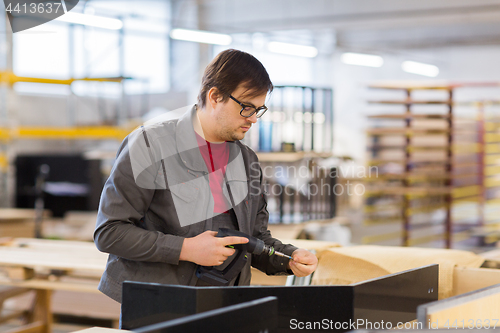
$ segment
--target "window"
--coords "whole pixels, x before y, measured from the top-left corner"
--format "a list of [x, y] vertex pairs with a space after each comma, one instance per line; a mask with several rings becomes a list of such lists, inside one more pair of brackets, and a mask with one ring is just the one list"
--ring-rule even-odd
[[68, 25], [58, 23], [50, 22], [13, 35], [13, 65], [14, 73], [19, 76], [40, 77], [60, 79], [66, 79], [70, 77], [69, 64], [69, 42]]

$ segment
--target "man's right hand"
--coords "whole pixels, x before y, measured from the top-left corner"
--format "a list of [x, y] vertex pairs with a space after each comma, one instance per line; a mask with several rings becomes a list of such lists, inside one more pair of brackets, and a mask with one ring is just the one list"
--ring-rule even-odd
[[220, 266], [229, 257], [235, 252], [235, 249], [227, 248], [226, 245], [240, 244], [244, 244], [249, 241], [247, 238], [234, 236], [222, 237], [216, 237], [217, 232], [213, 231], [206, 231], [192, 238], [185, 238], [182, 247], [179, 260], [184, 261], [189, 261], [204, 266]]

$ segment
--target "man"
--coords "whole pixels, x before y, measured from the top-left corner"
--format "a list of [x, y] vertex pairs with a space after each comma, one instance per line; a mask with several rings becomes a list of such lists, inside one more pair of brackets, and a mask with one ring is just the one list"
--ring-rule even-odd
[[248, 53], [230, 49], [222, 52], [205, 69], [197, 105], [187, 110], [180, 118], [156, 123], [137, 129], [126, 138], [118, 151], [116, 161], [102, 193], [94, 239], [99, 251], [110, 253], [106, 269], [98, 289], [115, 300], [121, 303], [121, 284], [124, 280], [201, 286], [212, 285], [200, 272], [201, 266], [213, 266], [220, 271], [233, 260], [235, 250], [227, 246], [246, 243], [249, 239], [242, 237], [216, 237], [218, 229], [222, 227], [240, 231], [258, 238], [279, 251], [292, 256], [293, 260], [273, 255], [248, 255], [248, 261], [237, 275], [226, 285], [250, 285], [250, 264], [270, 275], [281, 274], [310, 275], [317, 267], [317, 258], [312, 253], [281, 242], [273, 238], [267, 228], [268, 215], [261, 171], [256, 154], [240, 141], [251, 127], [267, 109], [264, 105], [267, 93], [272, 90], [272, 84], [263, 65]]

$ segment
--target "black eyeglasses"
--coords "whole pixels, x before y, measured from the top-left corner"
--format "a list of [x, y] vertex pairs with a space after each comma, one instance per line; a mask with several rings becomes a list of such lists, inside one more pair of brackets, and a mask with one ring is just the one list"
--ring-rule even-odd
[[265, 106], [261, 106], [257, 108], [251, 105], [247, 105], [242, 103], [235, 98], [231, 95], [229, 95], [230, 98], [237, 103], [242, 107], [240, 114], [241, 116], [246, 118], [250, 117], [255, 113], [257, 113], [255, 117], [259, 118], [269, 109]]

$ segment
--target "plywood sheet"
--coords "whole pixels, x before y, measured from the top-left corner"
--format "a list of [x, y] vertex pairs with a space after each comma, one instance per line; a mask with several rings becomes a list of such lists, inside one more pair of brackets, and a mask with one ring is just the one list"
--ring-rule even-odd
[[[9, 221], [9, 222], [13, 221], [26, 220], [34, 220], [35, 218], [35, 210], [33, 209], [6, 208], [5, 208], [0, 208], [0, 222]], [[47, 217], [49, 215], [49, 211], [44, 211], [43, 217]]]
[[480, 268], [475, 268], [455, 267], [453, 274], [453, 288], [452, 295], [459, 295], [498, 284], [500, 284], [500, 269]]
[[462, 295], [435, 302], [419, 307], [417, 316], [420, 322], [423, 322], [424, 327], [435, 329], [440, 328], [446, 329], [455, 328], [500, 328], [500, 321], [499, 317], [500, 309], [500, 286], [497, 285]]
[[58, 241], [38, 239], [29, 239], [19, 238], [8, 246], [0, 246], [0, 266], [27, 267], [36, 269], [43, 269], [78, 270], [91, 271], [100, 275], [104, 271], [107, 259], [107, 254], [98, 251], [94, 244], [89, 242], [65, 241]]
[[13, 238], [21, 237], [35, 237], [35, 222], [27, 220], [16, 220], [12, 221], [12, 220], [6, 221], [8, 220], [0, 221], [0, 237], [15, 237]]

